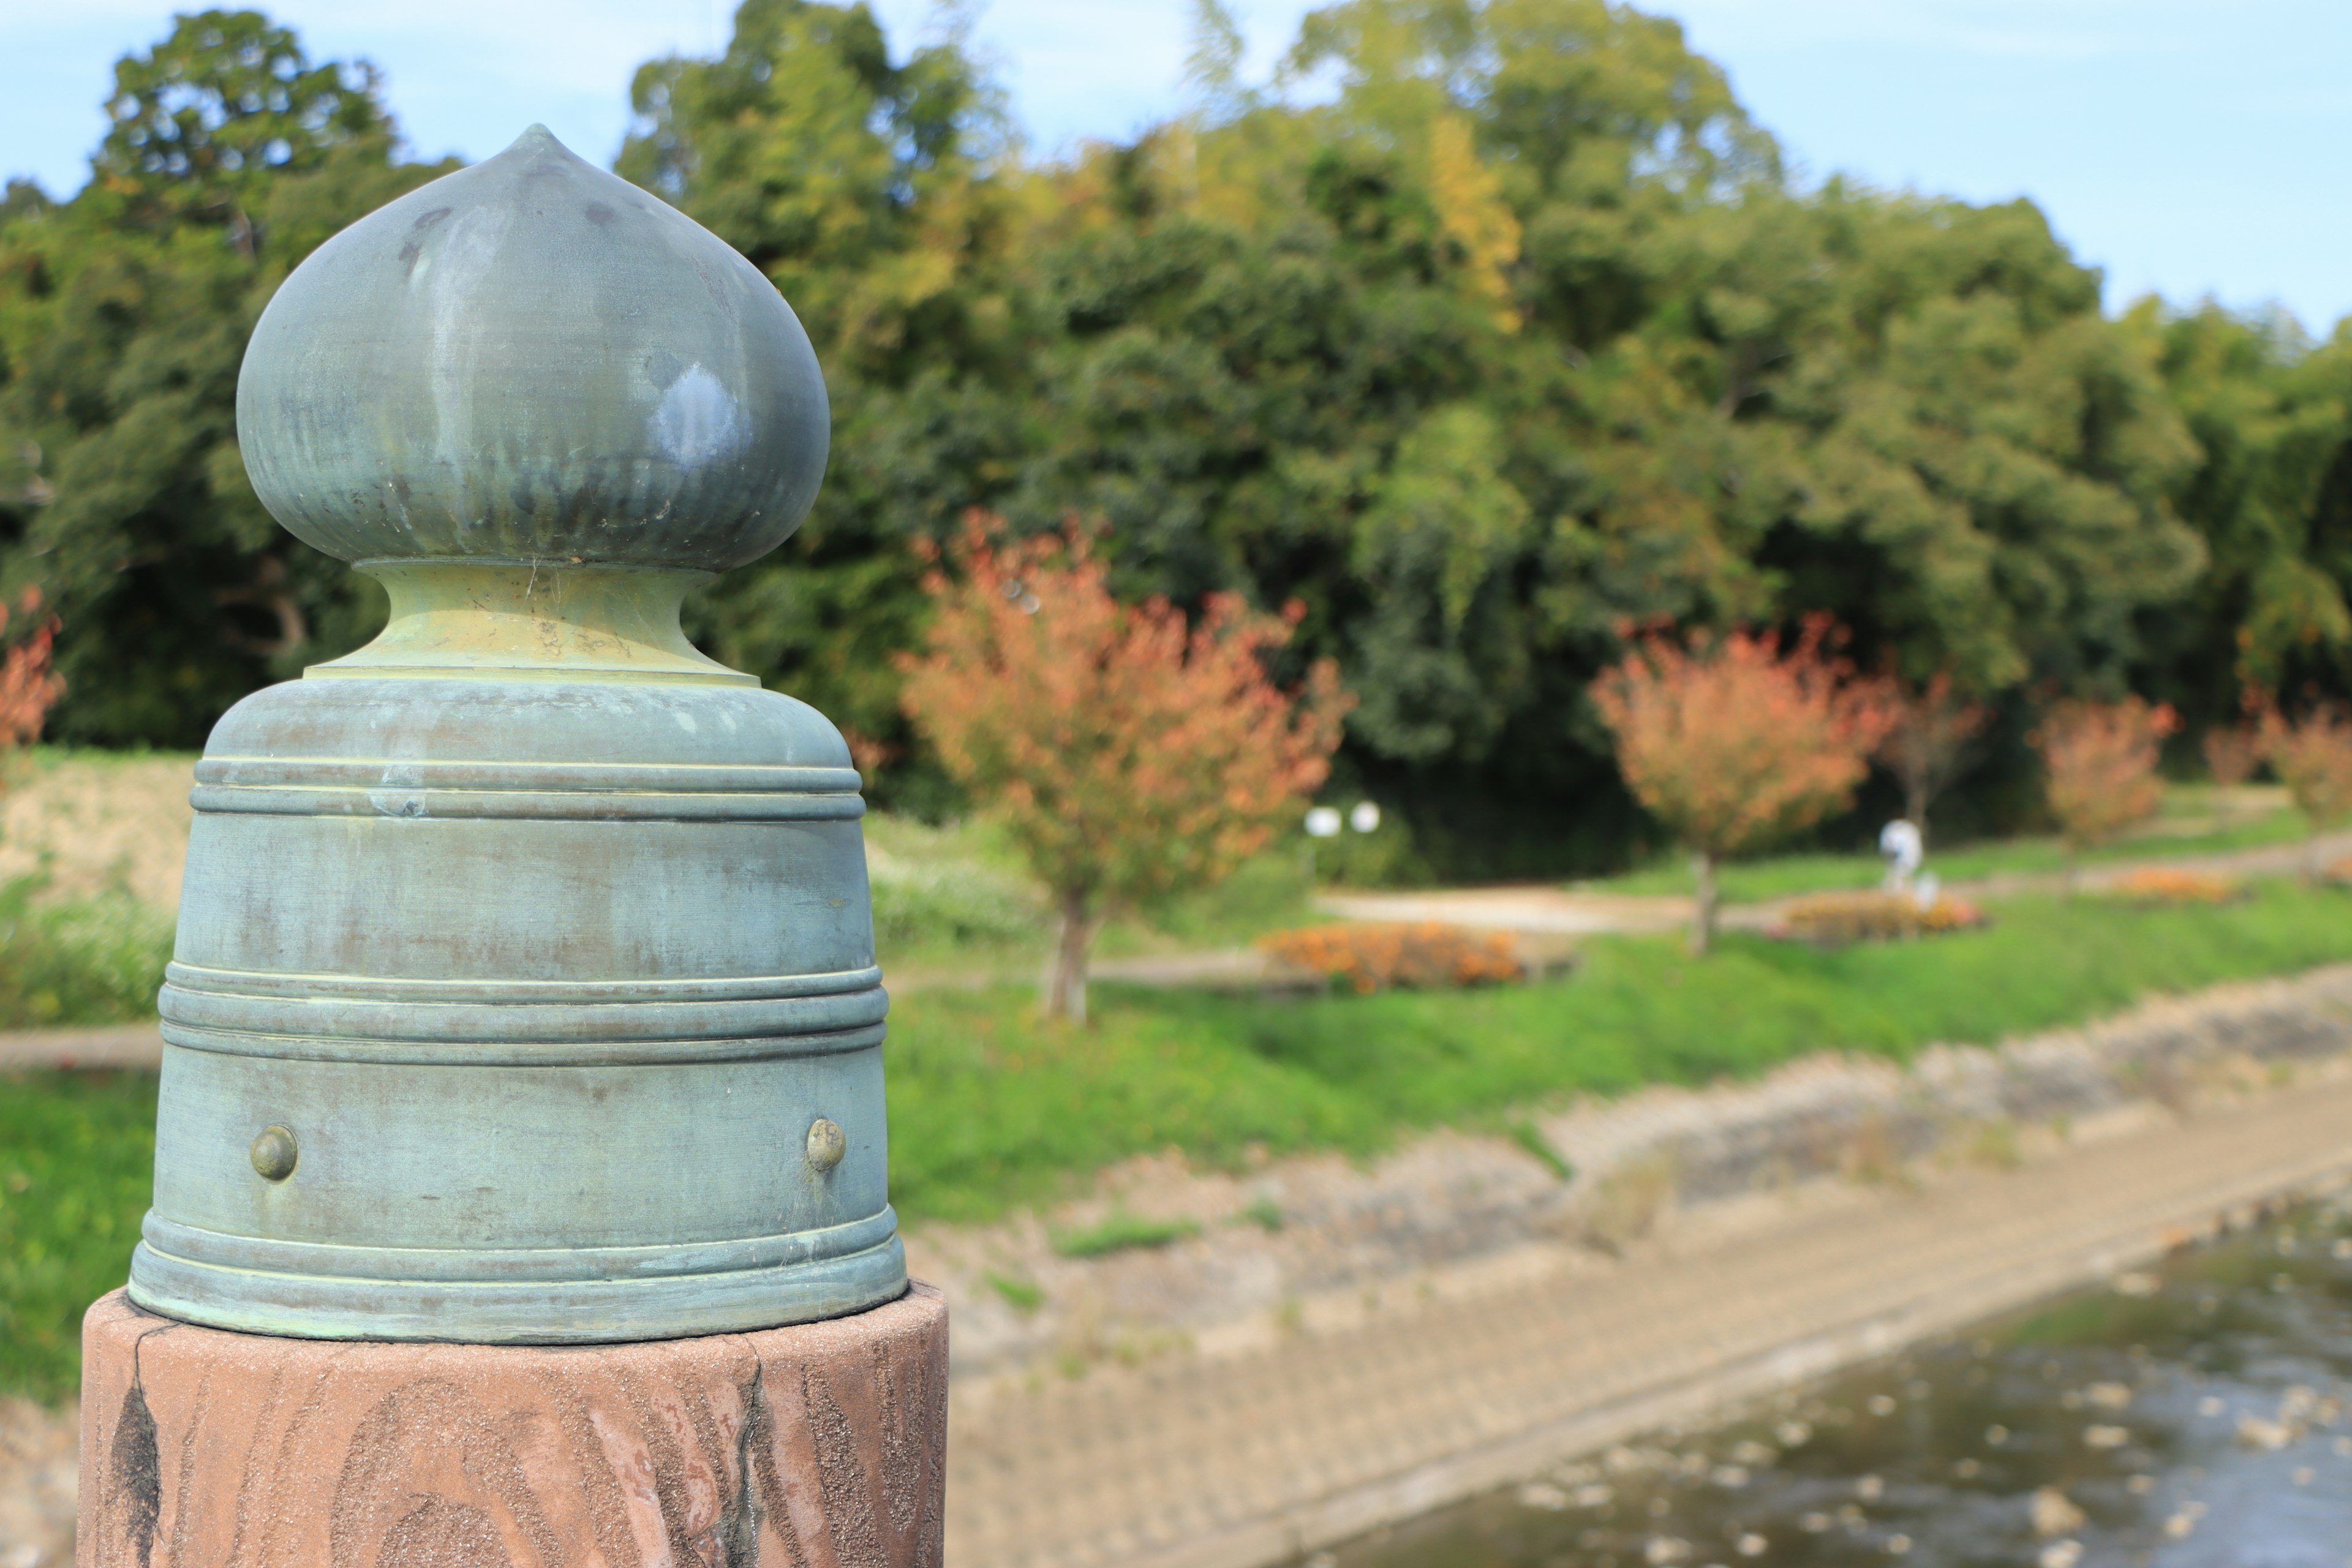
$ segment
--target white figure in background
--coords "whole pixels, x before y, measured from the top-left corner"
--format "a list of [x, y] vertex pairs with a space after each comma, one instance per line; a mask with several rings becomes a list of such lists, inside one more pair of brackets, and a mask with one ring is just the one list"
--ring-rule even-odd
[[1362, 801], [1355, 805], [1349, 814], [1349, 825], [1359, 834], [1370, 834], [1379, 827], [1381, 818], [1381, 809], [1375, 802]]
[[1309, 808], [1305, 818], [1305, 830], [1312, 838], [1335, 837], [1341, 830], [1342, 820], [1339, 812], [1334, 807], [1320, 805]]
[[1879, 837], [1878, 850], [1886, 866], [1885, 889], [1891, 893], [1907, 892], [1924, 860], [1924, 842], [1918, 828], [1907, 820], [1896, 819], [1885, 824]]

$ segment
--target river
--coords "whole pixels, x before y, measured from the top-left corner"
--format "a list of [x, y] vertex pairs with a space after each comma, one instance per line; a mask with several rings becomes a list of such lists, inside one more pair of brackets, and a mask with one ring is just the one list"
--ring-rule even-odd
[[1308, 1560], [1320, 1568], [2352, 1568], [2352, 1213], [2331, 1206], [2305, 1208], [2175, 1256], [2164, 1264], [1811, 1387], [1715, 1431], [1661, 1435]]

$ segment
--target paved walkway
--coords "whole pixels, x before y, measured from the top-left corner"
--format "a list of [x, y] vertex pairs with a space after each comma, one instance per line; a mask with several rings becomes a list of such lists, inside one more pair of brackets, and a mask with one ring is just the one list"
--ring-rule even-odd
[[951, 1412], [949, 1560], [962, 1568], [1255, 1568], [1528, 1475], [1548, 1464], [1875, 1353], [2140, 1263], [2210, 1227], [2226, 1211], [2352, 1173], [2352, 1080], [2317, 1081], [2184, 1122], [2078, 1146], [2011, 1173], [1964, 1172], [1919, 1190], [1876, 1188], [1845, 1205], [1793, 1207], [1785, 1222], [1702, 1251], [1531, 1280], [1475, 1300], [1452, 1300], [1223, 1361], [1182, 1359], [966, 1401]]

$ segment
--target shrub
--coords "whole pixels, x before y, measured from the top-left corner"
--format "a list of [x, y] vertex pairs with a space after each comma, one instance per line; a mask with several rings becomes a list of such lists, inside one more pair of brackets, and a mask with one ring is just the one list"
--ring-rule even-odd
[[1843, 946], [1862, 942], [1892, 940], [1973, 929], [1987, 923], [1982, 911], [1970, 902], [1946, 894], [1924, 909], [1908, 894], [1875, 890], [1817, 894], [1790, 902], [1772, 935], [1822, 946]]
[[36, 903], [42, 878], [20, 878], [0, 887], [0, 1027], [15, 1029], [105, 1024], [152, 1016], [173, 942], [173, 918], [121, 892], [65, 903]]
[[1347, 984], [1360, 994], [1397, 988], [1444, 988], [1504, 983], [1523, 977], [1512, 938], [1506, 933], [1475, 931], [1434, 921], [1392, 923], [1346, 922], [1272, 933], [1258, 939], [1258, 946], [1276, 960]]

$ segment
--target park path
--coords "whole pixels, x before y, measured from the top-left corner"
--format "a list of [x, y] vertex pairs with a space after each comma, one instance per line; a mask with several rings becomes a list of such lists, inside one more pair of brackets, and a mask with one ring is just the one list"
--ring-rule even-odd
[[967, 1568], [1257, 1568], [1536, 1473], [1548, 1464], [1683, 1421], [2137, 1265], [2280, 1195], [2333, 1186], [2352, 1175], [2352, 1079], [2339, 1077], [2063, 1150], [2008, 1173], [1969, 1169], [1914, 1187], [1847, 1188], [1843, 1204], [1803, 1205], [1717, 1243], [1652, 1249], [1612, 1266], [1562, 1268], [1479, 1296], [1385, 1310], [1357, 1325], [1222, 1359], [1189, 1357], [951, 1397], [948, 1561]]
[[[1582, 890], [1549, 883], [1476, 888], [1323, 894], [1316, 900], [1318, 909], [1348, 919], [1372, 921], [1427, 921], [1486, 929], [1570, 935], [1680, 930], [1691, 921], [1692, 900], [1683, 895], [1635, 895]], [[2352, 834], [2336, 834], [2317, 839], [2214, 853], [2168, 856], [2158, 853], [2085, 867], [2077, 884], [2086, 889], [2110, 886], [2138, 870], [2160, 868], [2241, 876], [2299, 874], [2314, 858], [2324, 864], [2352, 853]], [[2004, 873], [1946, 883], [1948, 892], [1972, 899], [2064, 889], [2063, 873]], [[1720, 922], [1729, 929], [1764, 930], [1777, 923], [1790, 899], [1726, 905], [1719, 910]]]

